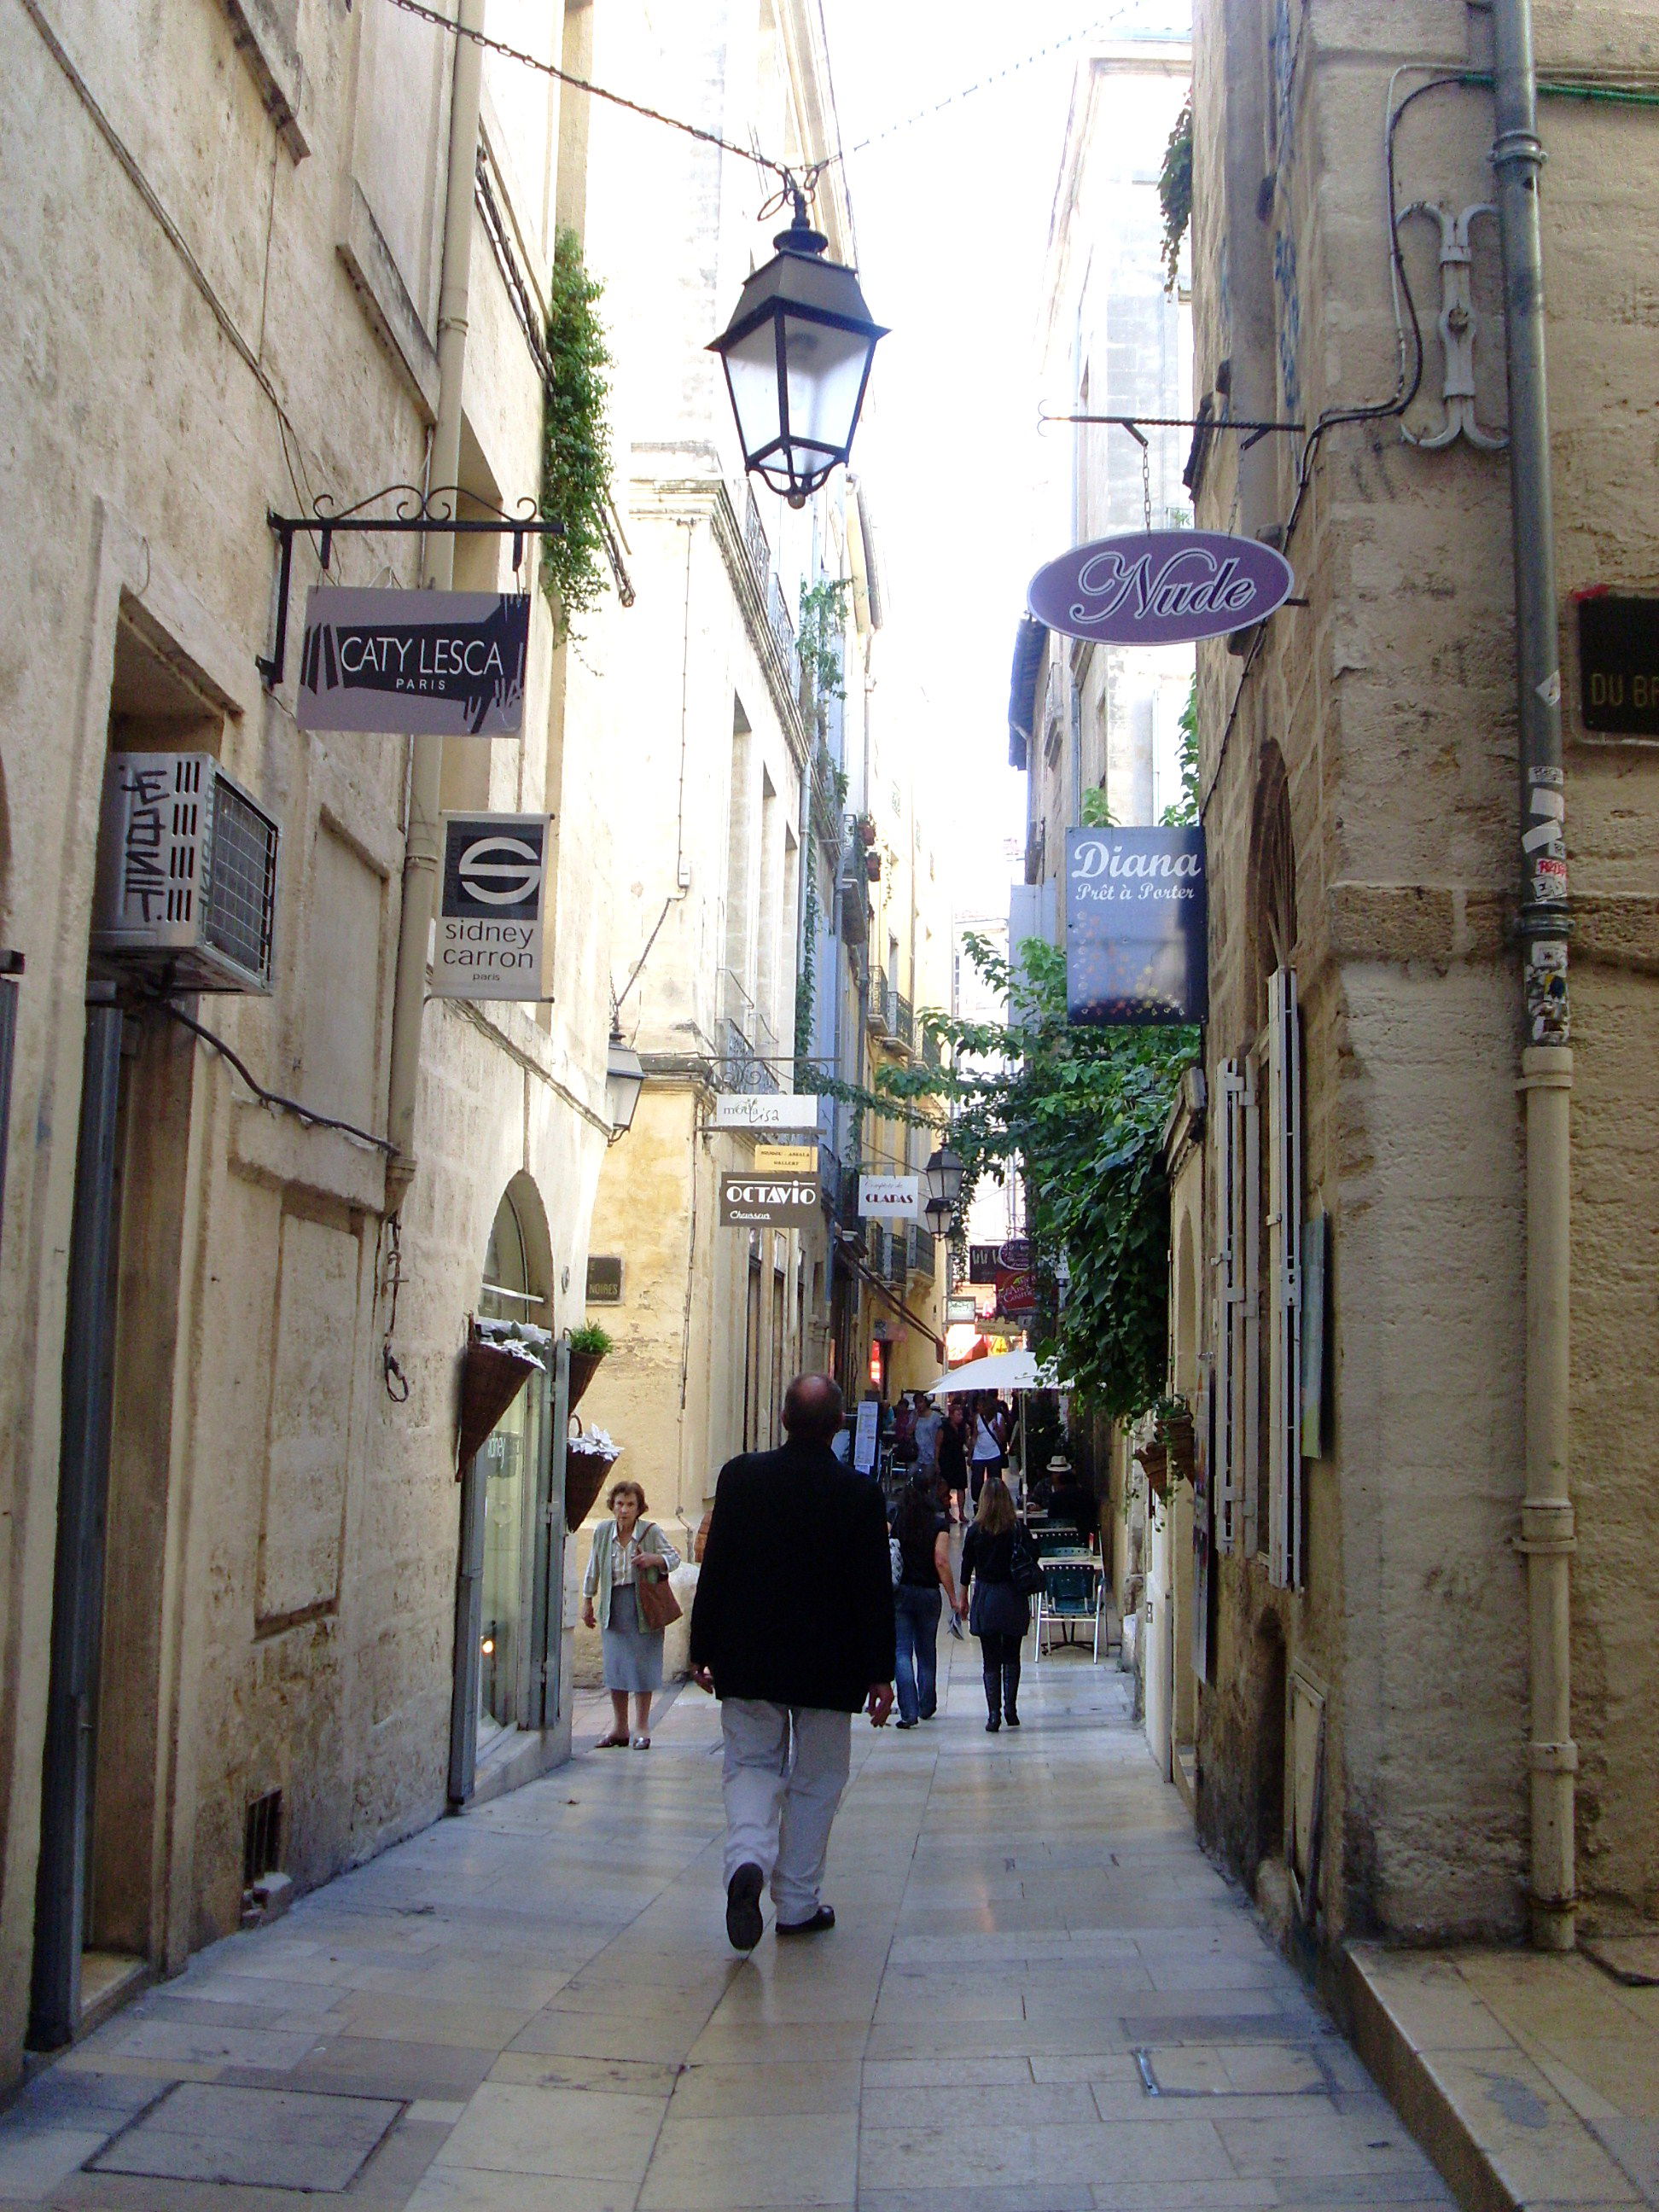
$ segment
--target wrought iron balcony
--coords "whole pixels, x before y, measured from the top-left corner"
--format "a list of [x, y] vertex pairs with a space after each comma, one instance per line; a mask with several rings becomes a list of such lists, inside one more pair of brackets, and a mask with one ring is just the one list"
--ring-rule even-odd
[[890, 1003], [889, 987], [884, 969], [872, 964], [869, 971], [867, 1017], [869, 1028], [872, 1033], [884, 1035], [890, 1032]]
[[908, 1228], [908, 1260], [911, 1271], [929, 1280], [934, 1277], [936, 1270], [936, 1239], [934, 1234], [919, 1224], [912, 1224]]
[[911, 1003], [894, 990], [892, 994], [888, 1026], [891, 1036], [907, 1048], [913, 1048], [915, 1040], [915, 1023]]

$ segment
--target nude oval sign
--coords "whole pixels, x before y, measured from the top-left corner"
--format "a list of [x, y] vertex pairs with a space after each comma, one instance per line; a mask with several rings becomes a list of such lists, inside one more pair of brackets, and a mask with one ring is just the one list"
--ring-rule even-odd
[[1028, 590], [1030, 612], [1052, 629], [1077, 638], [1137, 645], [1178, 644], [1237, 630], [1259, 622], [1283, 604], [1294, 587], [1294, 574], [1281, 554], [1255, 539], [1186, 528], [1119, 536], [1077, 546], [1037, 571]]

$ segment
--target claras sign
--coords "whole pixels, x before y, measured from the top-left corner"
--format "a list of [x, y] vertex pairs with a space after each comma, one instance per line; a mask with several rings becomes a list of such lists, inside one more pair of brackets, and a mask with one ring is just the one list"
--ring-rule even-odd
[[1256, 540], [1216, 532], [1180, 529], [1121, 536], [1079, 545], [1038, 571], [1028, 590], [1030, 612], [1053, 630], [1080, 639], [1147, 646], [1184, 643], [1240, 629], [1262, 620], [1283, 604], [1294, 587], [1294, 574], [1280, 554]]

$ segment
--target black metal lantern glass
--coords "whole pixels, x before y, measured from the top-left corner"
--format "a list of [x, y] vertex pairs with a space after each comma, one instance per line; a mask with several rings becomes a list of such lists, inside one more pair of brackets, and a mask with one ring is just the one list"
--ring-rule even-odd
[[886, 330], [872, 323], [854, 270], [825, 258], [827, 239], [810, 227], [803, 202], [798, 200], [793, 227], [775, 239], [777, 254], [748, 279], [727, 330], [708, 348], [721, 356], [746, 466], [795, 507], [802, 506], [849, 454], [877, 343]]
[[928, 1159], [923, 1173], [930, 1199], [944, 1201], [953, 1211], [960, 1198], [964, 1177], [964, 1166], [961, 1158], [948, 1144], [936, 1150]]
[[951, 1227], [954, 1211], [951, 1202], [940, 1196], [928, 1199], [924, 1209], [926, 1222], [930, 1231], [936, 1236], [942, 1237], [948, 1234]]

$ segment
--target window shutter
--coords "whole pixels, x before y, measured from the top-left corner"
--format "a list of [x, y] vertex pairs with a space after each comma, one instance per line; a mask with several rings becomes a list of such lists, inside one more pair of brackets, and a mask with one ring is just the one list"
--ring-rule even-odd
[[1236, 1094], [1241, 1084], [1237, 1062], [1229, 1060], [1219, 1070], [1220, 1110], [1215, 1118], [1217, 1139], [1214, 1358], [1212, 1393], [1213, 1446], [1212, 1466], [1218, 1553], [1229, 1555], [1235, 1548], [1237, 1497], [1232, 1421], [1235, 1340], [1233, 1324], [1234, 1259], [1234, 1186], [1237, 1170]]
[[1230, 1553], [1241, 1540], [1247, 1553], [1255, 1549], [1258, 1319], [1256, 1195], [1258, 1176], [1255, 1097], [1253, 1072], [1248, 1061], [1231, 1060], [1220, 1069], [1221, 1110], [1218, 1115], [1218, 1232], [1214, 1395], [1217, 1540], [1218, 1552]]
[[1304, 1478], [1301, 1460], [1302, 1150], [1299, 1009], [1295, 972], [1281, 968], [1270, 977], [1268, 1037], [1269, 1403], [1269, 1575], [1277, 1586], [1299, 1588], [1304, 1577]]
[[1237, 1103], [1239, 1127], [1236, 1146], [1235, 1213], [1236, 1290], [1233, 1304], [1235, 1340], [1233, 1424], [1237, 1485], [1242, 1507], [1243, 1550], [1251, 1556], [1262, 1550], [1263, 1529], [1259, 1496], [1261, 1355], [1260, 1131], [1256, 1065], [1249, 1056], [1240, 1062], [1242, 1083]]

